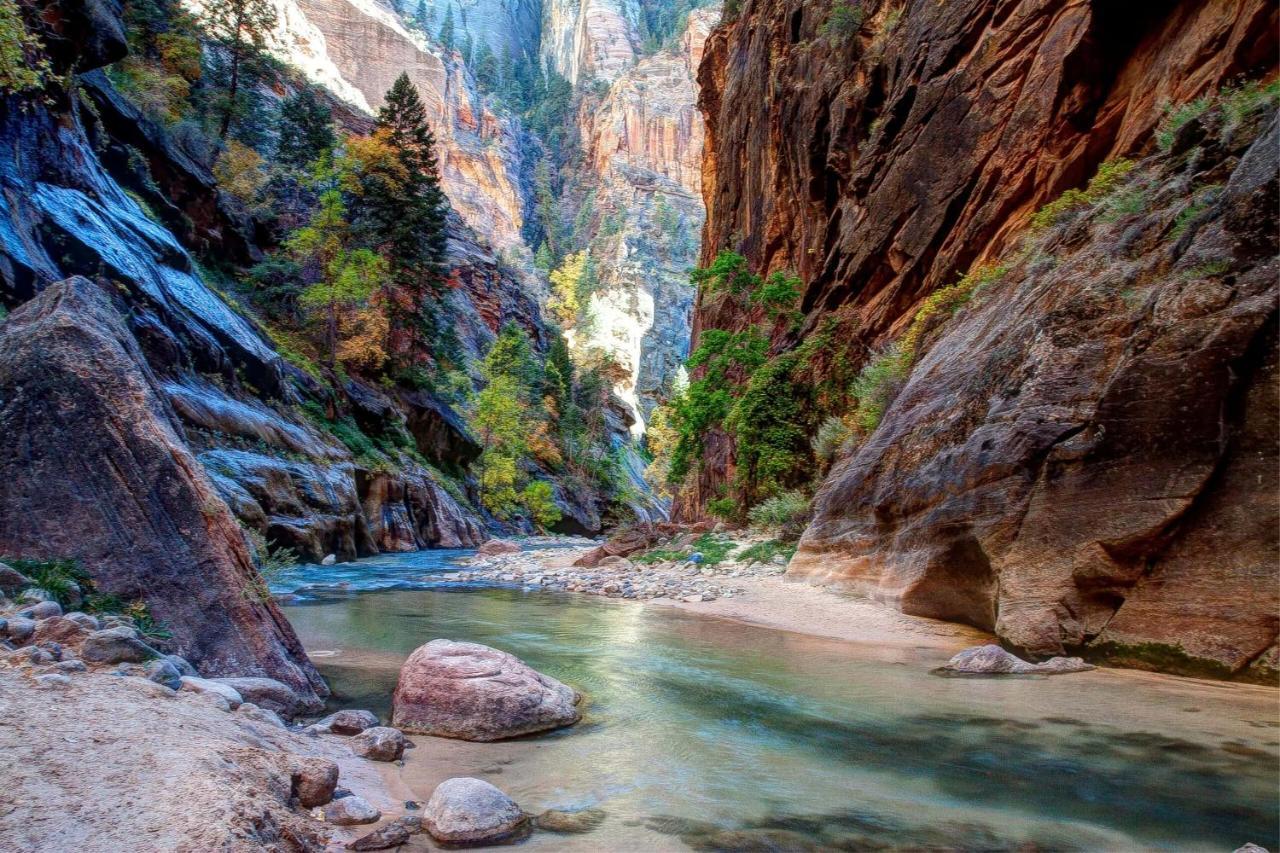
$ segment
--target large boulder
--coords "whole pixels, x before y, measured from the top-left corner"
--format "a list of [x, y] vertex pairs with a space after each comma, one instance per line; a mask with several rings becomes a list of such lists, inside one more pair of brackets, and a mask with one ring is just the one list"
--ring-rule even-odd
[[32, 585], [31, 580], [21, 573], [4, 563], [0, 563], [0, 594], [11, 597], [16, 597], [19, 592]]
[[311, 808], [324, 805], [332, 800], [339, 777], [339, 766], [329, 759], [314, 757], [294, 758], [290, 769], [291, 783], [291, 793], [304, 808]]
[[335, 825], [342, 826], [366, 824], [378, 821], [381, 817], [381, 812], [361, 797], [355, 796], [347, 796], [333, 801], [326, 806], [323, 813], [326, 821]]
[[455, 777], [442, 782], [434, 791], [426, 807], [424, 821], [426, 829], [436, 840], [450, 844], [477, 844], [498, 842], [509, 838], [521, 831], [528, 819], [512, 799], [490, 783], [470, 777]]
[[207, 673], [266, 675], [287, 683], [316, 711], [327, 690], [288, 623], [272, 601], [246, 594], [258, 577], [239, 526], [186, 446], [177, 420], [111, 296], [85, 278], [72, 278], [51, 286], [14, 312], [0, 328], [0, 480], [7, 485], [0, 493], [0, 553], [29, 557], [59, 556], [77, 559], [104, 594], [145, 601], [152, 615], [173, 631], [172, 647]]
[[340, 735], [355, 735], [370, 728], [378, 726], [378, 717], [369, 710], [343, 709], [322, 719], [315, 724], [315, 728], [328, 731]]
[[581, 718], [576, 706], [580, 697], [572, 688], [531, 668], [512, 655], [483, 645], [436, 639], [416, 649], [402, 667], [393, 700], [392, 725], [409, 732], [477, 741], [492, 741], [571, 725]]

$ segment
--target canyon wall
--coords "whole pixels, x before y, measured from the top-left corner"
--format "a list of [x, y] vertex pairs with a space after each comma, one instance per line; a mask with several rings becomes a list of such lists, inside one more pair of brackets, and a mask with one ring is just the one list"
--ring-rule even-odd
[[692, 80], [707, 36], [719, 12], [713, 8], [693, 11], [686, 29], [675, 46], [645, 58], [617, 77], [599, 102], [585, 99], [580, 112], [585, 166], [581, 182], [596, 212], [590, 237], [600, 284], [588, 303], [589, 323], [573, 337], [576, 348], [597, 348], [610, 354], [628, 375], [615, 388], [636, 414], [635, 431], [640, 432], [654, 404], [679, 371], [687, 354], [688, 327], [693, 296], [687, 272], [697, 261], [698, 235], [703, 223], [701, 192], [702, 119], [696, 107], [696, 88]]
[[[824, 328], [838, 330], [822, 365], [867, 363], [937, 305], [964, 273], [985, 266], [1000, 271], [948, 322], [960, 299], [916, 332], [915, 360], [881, 419], [822, 480], [790, 577], [846, 586], [912, 613], [978, 624], [1033, 655], [1078, 650], [1132, 665], [1262, 679], [1275, 678], [1277, 619], [1275, 360], [1276, 247], [1274, 98], [1257, 114], [1232, 118], [1230, 103], [1182, 126], [1186, 139], [1154, 143], [1167, 103], [1182, 104], [1238, 80], [1275, 77], [1277, 9], [1259, 0], [1129, 4], [969, 1], [852, 4], [858, 14], [833, 20], [832, 8], [791, 0], [749, 0], [711, 35], [699, 76], [706, 121], [704, 263], [724, 249], [740, 251], [758, 272], [791, 269], [803, 280], [799, 324], [774, 334], [773, 352], [787, 351]], [[1085, 205], [1052, 228], [1029, 229], [1031, 215], [1117, 158], [1137, 160], [1106, 205]], [[733, 442], [714, 432], [678, 510], [697, 517], [733, 477]], [[705, 295], [696, 308], [695, 328], [744, 328], [752, 319]]]

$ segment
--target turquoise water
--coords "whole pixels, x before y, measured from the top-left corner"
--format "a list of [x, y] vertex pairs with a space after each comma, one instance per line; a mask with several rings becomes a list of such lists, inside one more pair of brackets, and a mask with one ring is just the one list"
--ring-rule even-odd
[[415, 647], [437, 637], [480, 642], [512, 652], [536, 668], [575, 686], [588, 697], [582, 724], [547, 735], [498, 744], [439, 742], [445, 756], [405, 775], [423, 800], [441, 777], [466, 774], [490, 778], [528, 810], [600, 808], [606, 820], [582, 836], [535, 835], [528, 845], [560, 849], [802, 850], [933, 849], [993, 850], [1102, 849], [1233, 850], [1248, 840], [1276, 849], [1279, 742], [1274, 691], [1131, 673], [1099, 672], [1053, 678], [947, 679], [929, 674], [942, 661], [934, 650], [876, 650], [626, 602], [507, 588], [454, 586], [431, 579], [461, 552], [423, 552], [332, 567], [304, 567], [278, 586], [300, 594], [285, 610], [335, 691], [334, 704], [387, 712], [399, 665]]

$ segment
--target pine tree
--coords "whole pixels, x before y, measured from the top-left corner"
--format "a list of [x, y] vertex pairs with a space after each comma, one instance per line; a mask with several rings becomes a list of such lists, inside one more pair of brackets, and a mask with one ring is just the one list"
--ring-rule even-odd
[[455, 24], [452, 4], [450, 3], [446, 8], [444, 19], [439, 34], [439, 42], [448, 50], [453, 50], [455, 46]]
[[[398, 298], [388, 300], [393, 339], [406, 341], [391, 352], [394, 359], [412, 361], [419, 352], [445, 340], [437, 328], [438, 299], [444, 288], [443, 270], [446, 248], [447, 200], [441, 188], [434, 138], [427, 121], [426, 108], [407, 74], [402, 73], [388, 92], [377, 121], [378, 134], [385, 137], [387, 148], [395, 153], [403, 169], [403, 178], [381, 182], [361, 198], [361, 222], [366, 224], [389, 261]], [[438, 346], [434, 350], [437, 357], [442, 353]]]
[[242, 91], [246, 83], [252, 84], [253, 80], [245, 80], [246, 72], [254, 72], [266, 57], [265, 39], [267, 34], [277, 25], [277, 15], [274, 5], [268, 0], [212, 0], [205, 7], [202, 23], [207, 33], [225, 54], [227, 65], [227, 89], [222, 99], [219, 135], [222, 140], [227, 137], [233, 122], [243, 111]]
[[277, 147], [277, 160], [288, 166], [302, 169], [333, 148], [337, 140], [334, 132], [331, 111], [320, 101], [312, 88], [308, 87], [282, 102], [280, 114], [280, 125]]
[[468, 32], [465, 36], [461, 49], [461, 53], [465, 64], [472, 66], [474, 55], [474, 41], [472, 35]]
[[417, 28], [426, 33], [428, 25], [428, 10], [426, 4], [426, 0], [418, 0], [417, 6], [414, 18], [414, 22]]
[[497, 59], [487, 42], [482, 41], [475, 55], [474, 72], [477, 82], [485, 91], [493, 91], [497, 89], [501, 81], [500, 71]]

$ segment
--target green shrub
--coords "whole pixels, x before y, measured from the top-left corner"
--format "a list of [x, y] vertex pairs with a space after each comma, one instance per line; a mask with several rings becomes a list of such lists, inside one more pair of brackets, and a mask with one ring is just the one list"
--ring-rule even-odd
[[693, 551], [701, 555], [703, 564], [716, 565], [723, 561], [736, 546], [732, 540], [710, 533], [706, 533], [699, 537], [692, 545]]
[[796, 353], [792, 352], [773, 358], [755, 370], [725, 419], [725, 428], [735, 441], [735, 484], [740, 502], [749, 504], [807, 481], [812, 467], [808, 434], [813, 416], [812, 388], [791, 379], [798, 360]]
[[1203, 96], [1192, 101], [1184, 103], [1175, 107], [1171, 105], [1166, 106], [1164, 116], [1158, 127], [1156, 135], [1157, 145], [1161, 151], [1168, 152], [1172, 147], [1178, 133], [1183, 127], [1204, 115], [1212, 106], [1211, 96]]
[[1061, 221], [1067, 213], [1095, 205], [1104, 200], [1119, 187], [1121, 181], [1132, 171], [1136, 164], [1132, 160], [1122, 159], [1107, 161], [1100, 165], [1095, 175], [1084, 189], [1074, 188], [1065, 192], [1057, 199], [1045, 205], [1032, 217], [1029, 227], [1032, 232], [1044, 229]]
[[863, 25], [865, 18], [865, 11], [858, 5], [854, 5], [848, 0], [835, 0], [827, 19], [819, 30], [822, 35], [838, 39], [843, 39], [856, 35]]
[[49, 71], [48, 61], [43, 55], [43, 46], [38, 37], [27, 30], [19, 4], [13, 0], [0, 0], [0, 91], [11, 94], [25, 92], [41, 88]]
[[801, 491], [790, 491], [772, 497], [751, 508], [748, 515], [753, 527], [764, 530], [772, 530], [787, 533], [798, 533], [798, 529], [802, 528], [809, 515], [810, 499]]
[[854, 431], [843, 419], [833, 416], [825, 419], [820, 425], [810, 443], [815, 457], [819, 464], [819, 473], [825, 472], [843, 453], [855, 435]]
[[709, 514], [727, 521], [732, 521], [737, 518], [738, 508], [737, 503], [733, 498], [727, 497], [711, 499], [707, 504], [707, 510]]
[[984, 287], [999, 281], [1006, 274], [1008, 267], [1001, 264], [983, 264], [966, 273], [957, 283], [937, 290], [924, 300], [914, 317], [910, 326], [897, 345], [903, 360], [902, 368], [908, 368], [914, 362], [920, 341], [936, 316], [944, 312], [952, 313], [971, 299], [973, 295]]
[[870, 434], [877, 428], [886, 410], [896, 396], [908, 373], [909, 365], [896, 344], [875, 355], [865, 364], [855, 379], [851, 391], [857, 402], [852, 417], [854, 424], [865, 434]]
[[562, 514], [553, 499], [553, 489], [549, 481], [537, 480], [527, 484], [521, 494], [521, 502], [536, 525], [544, 531], [549, 527], [561, 520]]
[[250, 581], [249, 587], [245, 591], [248, 598], [264, 601], [270, 599], [270, 585], [278, 580], [282, 573], [298, 565], [299, 559], [296, 549], [283, 546], [271, 546], [261, 532], [253, 528], [241, 526], [254, 555], [258, 576]]
[[773, 539], [757, 543], [748, 547], [735, 555], [735, 560], [745, 563], [749, 563], [753, 561], [764, 563], [768, 563], [776, 556], [781, 555], [789, 561], [796, 551], [796, 545], [792, 543], [787, 543], [779, 539]]
[[50, 595], [63, 609], [69, 609], [74, 598], [74, 593], [77, 588], [83, 593], [89, 593], [93, 587], [93, 581], [74, 559], [56, 559], [44, 560], [13, 558], [5, 558], [1, 561], [32, 580], [32, 587], [42, 590]]

